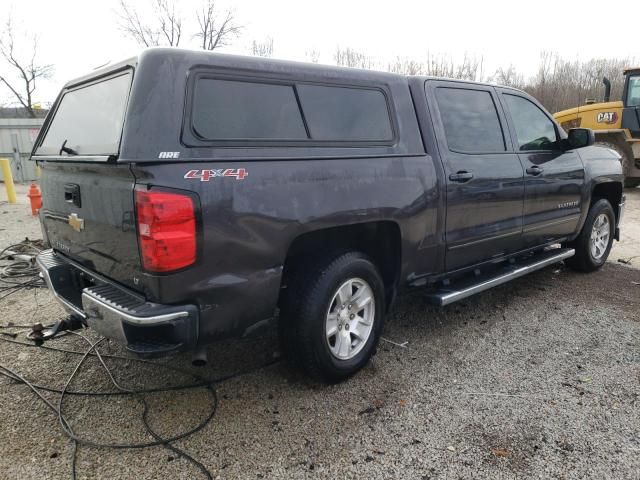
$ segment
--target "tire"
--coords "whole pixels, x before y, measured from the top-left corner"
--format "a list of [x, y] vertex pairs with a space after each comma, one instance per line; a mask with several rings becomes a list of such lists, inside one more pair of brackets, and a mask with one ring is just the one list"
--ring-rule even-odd
[[[591, 206], [581, 232], [575, 241], [571, 245], [576, 251], [576, 255], [564, 261], [566, 264], [577, 271], [586, 272], [592, 272], [602, 267], [606, 261], [610, 252], [613, 241], [615, 229], [615, 215], [612, 207], [608, 200], [604, 199], [599, 199]], [[592, 237], [592, 233], [596, 239], [601, 239], [600, 242], [594, 241], [596, 243], [600, 243], [600, 248], [593, 248]], [[594, 228], [599, 229], [600, 233], [594, 233]], [[606, 225], [602, 224], [604, 216], [606, 219]], [[608, 237], [604, 239], [605, 232], [608, 232]]]
[[[366, 255], [356, 252], [348, 252], [328, 260], [306, 265], [290, 275], [281, 303], [279, 328], [281, 342], [285, 355], [291, 363], [312, 378], [331, 383], [339, 382], [351, 376], [365, 366], [375, 352], [383, 328], [385, 304], [383, 281], [377, 268]], [[366, 299], [369, 295], [372, 299], [362, 308], [347, 298], [349, 291], [355, 298]], [[333, 335], [327, 334], [334, 331]]]

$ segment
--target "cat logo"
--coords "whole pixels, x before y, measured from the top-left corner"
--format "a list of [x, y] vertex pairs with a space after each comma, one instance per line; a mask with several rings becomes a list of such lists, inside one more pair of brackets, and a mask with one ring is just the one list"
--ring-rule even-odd
[[68, 219], [68, 223], [75, 231], [79, 232], [84, 229], [84, 219], [79, 218], [77, 214], [75, 213], [74, 213], [69, 215]]
[[613, 124], [617, 122], [618, 118], [618, 113], [616, 112], [601, 112], [599, 113], [598, 113], [596, 121], [599, 123]]

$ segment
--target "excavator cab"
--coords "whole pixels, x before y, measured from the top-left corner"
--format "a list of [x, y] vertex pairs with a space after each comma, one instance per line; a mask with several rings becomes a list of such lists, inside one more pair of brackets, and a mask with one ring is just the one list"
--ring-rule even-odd
[[622, 129], [628, 129], [632, 137], [640, 140], [640, 68], [634, 68], [625, 70], [625, 80], [623, 92], [623, 98]]

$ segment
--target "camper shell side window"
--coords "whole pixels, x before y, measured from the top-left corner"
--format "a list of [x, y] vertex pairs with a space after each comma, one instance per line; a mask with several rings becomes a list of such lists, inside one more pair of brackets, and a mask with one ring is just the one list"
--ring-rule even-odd
[[186, 109], [183, 130], [183, 144], [192, 147], [259, 146], [338, 147], [391, 146], [397, 142], [397, 129], [389, 92], [383, 85], [360, 85], [319, 82], [292, 79], [243, 77], [239, 75], [226, 75], [204, 70], [193, 72], [187, 84]]

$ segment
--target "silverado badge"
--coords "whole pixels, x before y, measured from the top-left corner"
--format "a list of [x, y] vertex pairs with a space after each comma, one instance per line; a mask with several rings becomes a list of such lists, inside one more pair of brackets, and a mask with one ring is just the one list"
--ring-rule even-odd
[[75, 231], [79, 232], [84, 229], [84, 219], [79, 218], [77, 214], [75, 213], [74, 213], [69, 215], [68, 219], [68, 223]]

